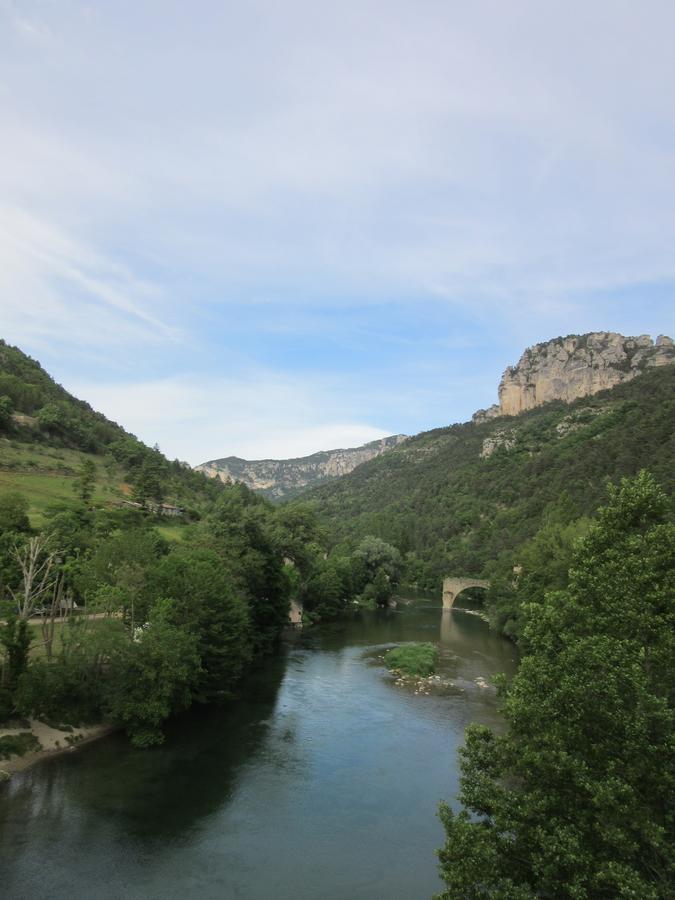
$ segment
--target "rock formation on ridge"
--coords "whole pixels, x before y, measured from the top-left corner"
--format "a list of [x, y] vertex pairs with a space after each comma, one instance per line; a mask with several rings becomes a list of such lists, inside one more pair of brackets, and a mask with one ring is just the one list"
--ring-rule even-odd
[[275, 500], [294, 493], [302, 488], [349, 473], [357, 466], [389, 450], [406, 440], [407, 436], [398, 434], [368, 443], [360, 447], [318, 452], [306, 457], [283, 460], [266, 459], [248, 461], [235, 456], [209, 461], [194, 468], [212, 477], [216, 477], [224, 481], [242, 482], [252, 489]]
[[535, 345], [524, 352], [517, 364], [506, 369], [499, 385], [499, 403], [486, 410], [480, 410], [472, 417], [477, 424], [497, 416], [518, 414], [547, 402], [558, 399], [567, 402], [605, 390], [637, 376], [646, 368], [675, 363], [675, 347], [671, 338], [661, 335], [654, 342], [650, 336], [628, 337], [612, 332], [598, 332], [579, 336], [571, 335]]

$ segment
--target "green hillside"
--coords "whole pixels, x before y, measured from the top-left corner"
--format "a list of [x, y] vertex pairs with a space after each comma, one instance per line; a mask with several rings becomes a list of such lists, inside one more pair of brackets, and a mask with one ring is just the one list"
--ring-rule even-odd
[[[97, 506], [113, 508], [136, 502], [155, 509], [160, 504], [179, 507], [185, 512], [176, 518], [182, 521], [200, 516], [221, 492], [223, 485], [191, 470], [187, 464], [168, 460], [155, 448], [148, 448], [121, 427], [70, 394], [50, 377], [37, 362], [18, 349], [0, 341], [0, 492], [17, 491], [28, 499], [30, 520], [34, 526], [42, 526], [47, 510], [75, 504], [77, 485], [84, 464], [89, 465], [93, 480], [92, 502]], [[166, 525], [167, 537], [178, 528]]]
[[608, 391], [567, 404], [555, 401], [516, 417], [501, 417], [482, 424], [467, 423], [425, 432], [336, 481], [305, 493], [337, 543], [373, 534], [397, 546], [405, 558], [405, 580], [427, 590], [438, 591], [444, 574], [505, 578], [533, 554], [532, 539], [543, 529], [537, 540], [568, 544], [605, 497], [606, 483], [648, 468], [671, 495], [675, 473], [675, 366], [664, 366]]

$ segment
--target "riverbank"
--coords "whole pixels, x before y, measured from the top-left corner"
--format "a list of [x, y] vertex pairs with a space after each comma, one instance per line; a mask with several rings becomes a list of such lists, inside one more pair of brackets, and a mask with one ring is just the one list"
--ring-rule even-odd
[[46, 758], [73, 751], [86, 744], [106, 736], [116, 730], [113, 725], [105, 723], [73, 727], [68, 726], [56, 727], [35, 719], [30, 719], [22, 722], [18, 721], [4, 727], [0, 727], [0, 740], [5, 737], [17, 737], [25, 733], [32, 734], [40, 747], [19, 755], [14, 755], [7, 759], [0, 759], [0, 780], [5, 780], [15, 774], [23, 771]]

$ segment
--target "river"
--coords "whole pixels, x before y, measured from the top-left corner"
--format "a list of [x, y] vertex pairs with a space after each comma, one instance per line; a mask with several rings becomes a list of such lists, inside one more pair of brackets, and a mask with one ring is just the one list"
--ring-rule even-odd
[[[39, 764], [0, 788], [0, 895], [6, 900], [128, 900], [207, 898], [258, 900], [425, 900], [442, 887], [437, 875], [435, 851], [444, 838], [436, 813], [439, 800], [455, 798], [458, 788], [457, 750], [467, 723], [477, 721], [500, 727], [494, 689], [477, 686], [475, 679], [516, 670], [515, 647], [492, 633], [478, 617], [418, 602], [397, 610], [358, 614], [345, 621], [312, 629], [292, 638], [245, 681], [240, 698], [226, 706], [195, 709], [171, 723], [164, 746], [148, 751], [135, 751], [120, 734]], [[420, 640], [439, 642], [441, 650], [439, 673], [454, 684], [417, 696], [410, 687], [396, 686], [380, 658], [391, 643]]]

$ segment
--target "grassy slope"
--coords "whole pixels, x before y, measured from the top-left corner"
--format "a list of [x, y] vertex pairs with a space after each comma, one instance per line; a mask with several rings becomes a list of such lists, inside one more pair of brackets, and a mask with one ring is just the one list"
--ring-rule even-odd
[[[10, 395], [15, 413], [11, 426], [0, 432], [0, 493], [17, 490], [28, 498], [31, 524], [37, 528], [44, 524], [46, 512], [52, 507], [67, 507], [75, 503], [73, 483], [84, 459], [91, 459], [96, 467], [96, 484], [93, 502], [97, 507], [111, 507], [130, 496], [133, 472], [116, 463], [109, 448], [122, 440], [142, 448], [141, 444], [122, 428], [67, 392], [44, 371], [38, 362], [0, 339], [0, 393]], [[201, 511], [210, 506], [220, 485], [177, 464], [170, 464], [156, 452], [162, 471], [161, 476], [165, 502]], [[57, 403], [59, 428], [51, 429], [40, 426], [40, 409]], [[182, 538], [182, 522], [165, 520], [160, 527], [166, 539], [178, 540]]]
[[[518, 562], [519, 548], [547, 522], [567, 523], [593, 512], [605, 496], [605, 483], [648, 467], [671, 493], [675, 474], [675, 365], [649, 371], [630, 383], [568, 405], [556, 401], [517, 417], [504, 417], [479, 425], [467, 423], [424, 433], [333, 483], [304, 493], [303, 499], [312, 501], [336, 541], [373, 533], [396, 545], [409, 556], [408, 575], [435, 590], [443, 574], [488, 575], [498, 567]], [[485, 460], [479, 456], [485, 439], [505, 430], [515, 442], [511, 449], [500, 448]], [[572, 422], [573, 428], [561, 436], [557, 428]]]
[[[74, 485], [77, 471], [84, 459], [91, 459], [96, 467], [96, 484], [92, 504], [100, 508], [113, 507], [129, 497], [131, 491], [123, 469], [109, 457], [63, 448], [57, 448], [0, 438], [0, 493], [16, 490], [28, 499], [31, 525], [36, 528], [43, 526], [49, 508], [77, 506]], [[167, 520], [157, 528], [167, 540], [182, 541], [185, 526], [184, 522]], [[179, 503], [179, 499], [168, 495], [165, 501]]]
[[51, 506], [74, 506], [76, 497], [73, 487], [77, 471], [84, 459], [90, 459], [95, 463], [97, 476], [93, 503], [98, 506], [109, 506], [125, 497], [128, 491], [122, 470], [113, 464], [106, 468], [106, 460], [100, 456], [66, 448], [58, 448], [2, 438], [0, 442], [0, 491], [18, 491], [28, 499], [31, 524], [39, 528], [44, 522], [45, 513]]
[[[90, 459], [95, 463], [97, 476], [93, 504], [99, 508], [112, 507], [125, 499], [129, 499], [130, 487], [126, 481], [124, 470], [109, 457], [73, 450], [0, 438], [0, 493], [7, 491], [18, 491], [29, 500], [29, 514], [33, 527], [39, 528], [44, 524], [45, 515], [51, 507], [76, 507], [76, 495], [73, 487], [77, 471], [84, 459]], [[166, 539], [181, 540], [184, 523], [168, 521], [157, 528]], [[171, 503], [174, 499], [167, 496], [167, 502]]]

